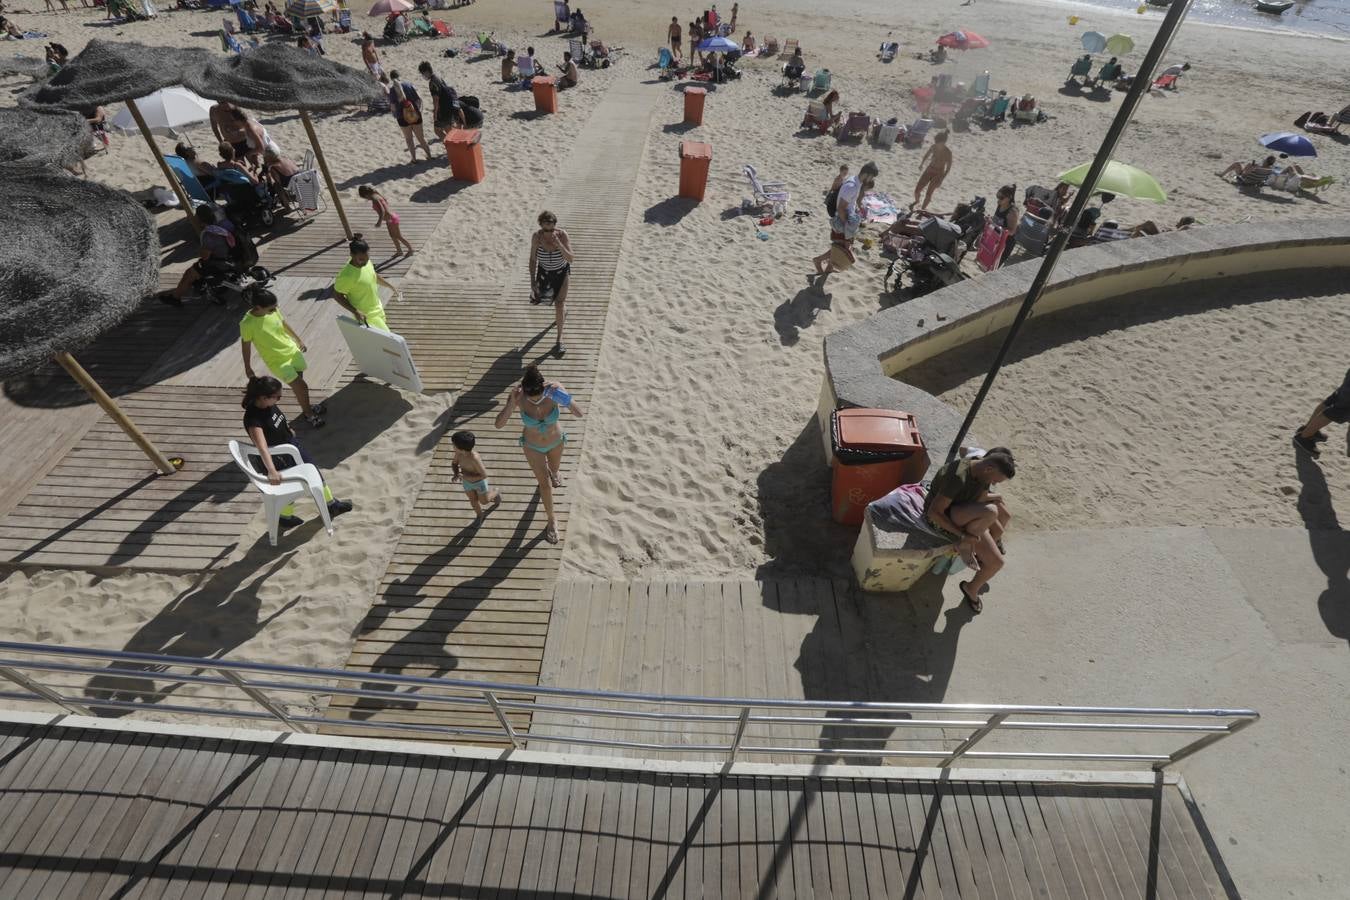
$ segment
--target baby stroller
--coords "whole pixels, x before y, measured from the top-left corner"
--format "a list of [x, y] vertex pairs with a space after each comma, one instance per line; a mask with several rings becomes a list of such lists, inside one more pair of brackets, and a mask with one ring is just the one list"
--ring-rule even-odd
[[251, 183], [244, 174], [232, 169], [223, 169], [218, 172], [213, 198], [223, 205], [226, 215], [241, 235], [268, 228], [274, 224], [277, 201], [265, 185]]

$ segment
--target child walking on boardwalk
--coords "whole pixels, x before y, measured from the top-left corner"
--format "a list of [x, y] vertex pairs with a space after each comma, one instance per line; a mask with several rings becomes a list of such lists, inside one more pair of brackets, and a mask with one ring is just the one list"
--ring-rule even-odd
[[463, 489], [468, 496], [476, 515], [480, 518], [484, 515], [484, 503], [493, 509], [502, 502], [500, 492], [490, 486], [485, 466], [481, 458], [475, 449], [477, 437], [470, 431], [460, 431], [453, 434], [451, 440], [455, 450], [452, 461], [452, 481], [460, 481], [462, 476]]
[[358, 190], [359, 196], [371, 202], [373, 210], [377, 213], [376, 227], [386, 225], [390, 236], [395, 246], [395, 256], [400, 254], [400, 245], [406, 247], [405, 256], [414, 254], [414, 248], [401, 234], [399, 217], [389, 206], [387, 199], [370, 185], [361, 185]]

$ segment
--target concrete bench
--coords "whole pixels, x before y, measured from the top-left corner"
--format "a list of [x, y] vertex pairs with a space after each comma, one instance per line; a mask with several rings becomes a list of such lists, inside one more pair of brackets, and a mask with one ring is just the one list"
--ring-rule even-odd
[[875, 524], [869, 513], [861, 527], [852, 558], [852, 564], [858, 583], [865, 592], [893, 592], [906, 591], [941, 558], [952, 555], [952, 545], [932, 535], [884, 528]]

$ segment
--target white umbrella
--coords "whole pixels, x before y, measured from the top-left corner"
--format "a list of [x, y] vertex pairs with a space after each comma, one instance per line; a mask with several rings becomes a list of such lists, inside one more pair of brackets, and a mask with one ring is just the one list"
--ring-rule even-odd
[[[212, 102], [181, 86], [172, 86], [136, 100], [136, 104], [152, 132], [177, 137], [179, 130], [193, 124], [208, 120]], [[124, 132], [137, 131], [137, 125], [129, 110], [124, 106], [112, 119], [112, 126]]]

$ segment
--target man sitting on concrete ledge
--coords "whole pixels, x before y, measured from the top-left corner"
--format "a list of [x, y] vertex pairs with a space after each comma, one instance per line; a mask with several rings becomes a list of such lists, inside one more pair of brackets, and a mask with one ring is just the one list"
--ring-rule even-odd
[[967, 563], [973, 559], [977, 570], [971, 580], [958, 584], [966, 603], [975, 614], [982, 611], [981, 590], [1004, 565], [1002, 537], [1011, 516], [1001, 497], [989, 491], [992, 486], [1014, 477], [1016, 469], [1011, 450], [997, 446], [978, 458], [955, 459], [942, 466], [933, 477], [925, 503], [925, 515], [930, 525], [952, 536]]

